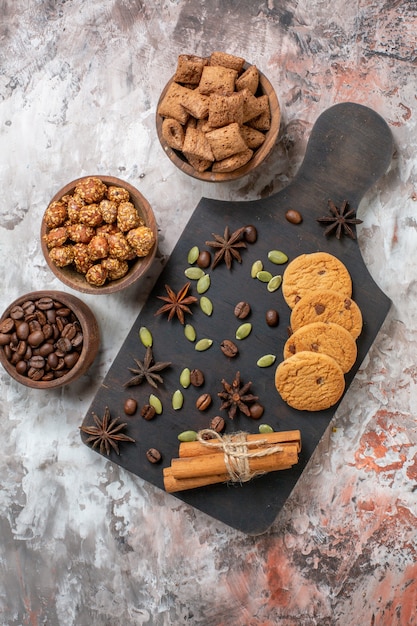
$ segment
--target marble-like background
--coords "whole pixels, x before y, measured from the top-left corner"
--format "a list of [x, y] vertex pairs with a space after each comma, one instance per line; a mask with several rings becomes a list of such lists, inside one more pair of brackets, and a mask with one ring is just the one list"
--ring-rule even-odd
[[[336, 625], [411, 626], [417, 623], [416, 506], [417, 450], [416, 414], [417, 398], [417, 253], [416, 50], [417, 8], [414, 0], [169, 0], [149, 2], [138, 0], [0, 0], [0, 308], [30, 290], [47, 287], [67, 290], [46, 268], [38, 238], [41, 216], [50, 198], [65, 183], [82, 175], [97, 173], [119, 176], [137, 186], [153, 206], [161, 233], [160, 254], [151, 277], [121, 294], [102, 297], [82, 296], [97, 315], [103, 339], [100, 354], [88, 375], [70, 387], [49, 393], [21, 387], [2, 372], [0, 418], [0, 623], [7, 625], [92, 626], [163, 625], [228, 626], [325, 626]], [[260, 537], [247, 537], [193, 509], [97, 455], [81, 444], [78, 428], [93, 397], [139, 311], [149, 289], [201, 196], [248, 201], [278, 191], [291, 181], [301, 161], [312, 125], [322, 110], [341, 101], [355, 101], [374, 108], [387, 120], [397, 147], [389, 171], [368, 193], [359, 207], [359, 245], [368, 268], [393, 305], [383, 327], [301, 480], [270, 530]], [[278, 92], [284, 118], [278, 143], [263, 169], [234, 183], [215, 186], [185, 177], [168, 161], [158, 143], [154, 125], [156, 103], [181, 51], [206, 55], [216, 48], [244, 56], [265, 72]]]

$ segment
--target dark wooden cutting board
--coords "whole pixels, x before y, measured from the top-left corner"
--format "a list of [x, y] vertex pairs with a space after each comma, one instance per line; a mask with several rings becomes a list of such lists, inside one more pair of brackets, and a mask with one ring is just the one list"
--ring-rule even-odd
[[[358, 356], [356, 364], [346, 377], [346, 391], [374, 340], [389, 310], [390, 302], [377, 286], [366, 269], [356, 239], [325, 237], [323, 227], [316, 219], [328, 213], [328, 198], [340, 206], [345, 199], [352, 208], [357, 208], [365, 192], [386, 172], [391, 160], [393, 148], [392, 136], [386, 122], [371, 109], [354, 103], [342, 103], [327, 109], [318, 119], [313, 128], [303, 163], [293, 182], [281, 192], [264, 199], [247, 202], [227, 202], [203, 198], [196, 208], [146, 303], [134, 324], [84, 418], [83, 425], [92, 425], [92, 411], [101, 417], [108, 406], [112, 417], [120, 416], [128, 424], [126, 433], [135, 439], [136, 443], [121, 443], [119, 457], [112, 451], [110, 459], [124, 468], [163, 489], [163, 468], [169, 466], [172, 458], [178, 456], [178, 434], [185, 430], [206, 428], [212, 416], [219, 414], [221, 378], [230, 382], [240, 370], [243, 382], [252, 381], [252, 389], [266, 409], [260, 421], [271, 425], [276, 430], [300, 429], [303, 445], [298, 465], [289, 470], [267, 474], [242, 485], [215, 485], [172, 495], [247, 534], [259, 534], [267, 531], [290, 494], [335, 412], [337, 405], [321, 413], [296, 411], [285, 405], [274, 388], [274, 373], [287, 338], [290, 311], [283, 299], [281, 289], [273, 293], [268, 292], [264, 283], [250, 277], [251, 264], [259, 258], [272, 273], [283, 273], [285, 266], [273, 266], [267, 259], [268, 250], [277, 249], [285, 252], [290, 260], [303, 253], [326, 251], [341, 259], [352, 275], [353, 297], [362, 310], [364, 325], [358, 341]], [[176, 292], [184, 285], [188, 251], [196, 245], [205, 250], [205, 241], [213, 239], [212, 233], [223, 234], [226, 224], [231, 231], [248, 224], [255, 224], [259, 240], [242, 251], [242, 264], [234, 264], [230, 272], [223, 263], [210, 271], [212, 285], [207, 293], [215, 307], [211, 317], [204, 315], [197, 304], [193, 306], [193, 315], [186, 318], [197, 330], [197, 339], [208, 336], [214, 342], [207, 352], [197, 352], [184, 335], [183, 328], [176, 318], [168, 323], [166, 316], [154, 316], [162, 303], [156, 296], [165, 294], [164, 284], [169, 284]], [[151, 421], [144, 420], [138, 412], [154, 390], [147, 384], [125, 389], [124, 384], [131, 376], [128, 368], [135, 366], [133, 358], [143, 360], [145, 349], [139, 339], [140, 326], [150, 328], [154, 339], [153, 351], [156, 361], [172, 361], [172, 366], [163, 372], [163, 383], [155, 392], [163, 403], [163, 413]], [[227, 359], [220, 350], [220, 342], [226, 338], [233, 339], [238, 323], [233, 313], [235, 304], [242, 299], [251, 303], [253, 329], [250, 336], [239, 343], [240, 353], [236, 359]], [[173, 411], [171, 403], [172, 393], [180, 387], [179, 376], [184, 367], [202, 369], [206, 379], [204, 387], [183, 389], [184, 403], [182, 410]], [[259, 422], [241, 415], [231, 422], [224, 413], [228, 433], [239, 430], [257, 433]], [[195, 407], [195, 400], [203, 392], [211, 393], [214, 405], [202, 414]], [[137, 399], [139, 408], [135, 417], [125, 417], [123, 410], [124, 400], [130, 396]], [[275, 328], [268, 327], [264, 319], [265, 310], [276, 307], [280, 315], [280, 324]], [[277, 354], [275, 366], [263, 369], [257, 367], [256, 360], [265, 353]], [[298, 209], [304, 217], [301, 225], [290, 224], [284, 217], [289, 208]], [[149, 464], [145, 453], [151, 446], [162, 452], [162, 463], [155, 465]], [[192, 294], [198, 295], [193, 283]], [[182, 202], [180, 196], [172, 202]]]

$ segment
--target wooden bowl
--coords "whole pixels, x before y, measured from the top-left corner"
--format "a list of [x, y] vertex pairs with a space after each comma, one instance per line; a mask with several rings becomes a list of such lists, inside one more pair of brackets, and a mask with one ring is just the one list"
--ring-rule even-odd
[[[28, 387], [40, 389], [53, 389], [72, 383], [88, 371], [97, 354], [100, 342], [99, 329], [95, 316], [86, 304], [73, 295], [58, 291], [49, 291], [45, 290], [28, 293], [18, 298], [8, 306], [0, 319], [0, 348], [0, 361], [7, 373], [18, 382]], [[82, 334], [82, 343], [77, 347], [66, 348], [68, 355], [76, 351], [80, 353], [78, 359], [72, 367], [64, 367], [67, 373], [49, 380], [37, 380], [17, 371], [15, 366], [7, 356], [6, 351], [10, 345], [5, 335], [12, 335], [16, 330], [16, 325], [7, 333], [3, 333], [11, 318], [10, 313], [14, 316], [13, 309], [24, 305], [25, 314], [18, 322], [33, 323], [33, 319], [37, 320], [46, 334], [46, 329], [42, 319], [37, 317], [27, 308], [25, 303], [31, 302], [35, 303], [42, 299], [44, 307], [46, 299], [51, 299], [54, 303], [54, 310], [58, 312], [59, 321], [56, 326], [62, 328], [62, 320], [67, 320], [71, 326], [74, 315], [79, 324], [74, 327], [79, 330], [79, 326]], [[64, 312], [59, 310], [58, 303], [72, 312], [68, 317], [61, 316]], [[59, 339], [66, 335], [69, 340], [70, 335], [67, 327], [67, 331], [59, 331]], [[27, 345], [29, 345], [29, 338], [19, 340]], [[56, 340], [53, 344], [50, 339], [51, 345], [57, 350]], [[42, 311], [47, 316], [47, 309], [37, 309]], [[78, 345], [77, 339], [72, 338], [73, 342]], [[42, 368], [46, 375], [48, 367]], [[16, 341], [16, 351], [20, 349]], [[27, 364], [27, 372], [31, 364]], [[26, 360], [26, 355], [20, 360]], [[44, 344], [43, 340], [38, 347]], [[58, 372], [62, 370], [55, 368]], [[36, 347], [31, 349], [36, 351]]]
[[86, 178], [94, 177], [99, 179], [108, 186], [122, 187], [129, 192], [131, 201], [144, 220], [146, 225], [152, 230], [156, 241], [146, 257], [137, 257], [129, 263], [129, 272], [121, 278], [107, 283], [99, 287], [92, 286], [88, 283], [83, 274], [78, 273], [73, 266], [69, 266], [61, 268], [54, 264], [50, 258], [48, 249], [44, 237], [49, 230], [42, 218], [41, 231], [41, 245], [46, 262], [53, 273], [66, 285], [80, 292], [97, 295], [114, 293], [124, 289], [134, 283], [148, 271], [154, 259], [158, 243], [158, 232], [155, 217], [149, 202], [138, 190], [128, 183], [112, 176], [92, 175], [77, 179], [67, 184], [54, 195], [49, 204], [59, 200], [64, 196], [72, 193], [79, 182]]
[[[272, 85], [263, 73], [259, 72], [259, 84], [257, 96], [264, 95], [268, 95], [271, 113], [271, 125], [269, 130], [265, 134], [265, 141], [254, 153], [250, 161], [243, 166], [231, 172], [223, 173], [207, 170], [203, 172], [199, 172], [192, 167], [181, 152], [173, 149], [168, 145], [162, 135], [162, 126], [163, 118], [156, 112], [156, 127], [159, 140], [165, 153], [174, 164], [183, 172], [197, 179], [208, 182], [222, 182], [235, 180], [251, 173], [268, 157], [275, 145], [278, 135], [280, 126], [281, 116], [279, 101]], [[167, 91], [173, 80], [172, 78], [167, 84], [162, 92], [158, 103], [157, 110]], [[248, 68], [250, 64], [245, 64], [244, 69]]]

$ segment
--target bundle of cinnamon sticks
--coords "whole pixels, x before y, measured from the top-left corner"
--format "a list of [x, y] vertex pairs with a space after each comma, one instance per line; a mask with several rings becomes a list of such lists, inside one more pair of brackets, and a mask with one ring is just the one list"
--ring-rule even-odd
[[[164, 486], [166, 491], [172, 493], [228, 481], [243, 482], [259, 474], [281, 470], [288, 469], [298, 462], [298, 455], [301, 449], [301, 435], [299, 430], [273, 432], [265, 434], [253, 434], [241, 433], [229, 436], [226, 443], [219, 435], [212, 439], [204, 440], [200, 437], [198, 441], [179, 443], [179, 458], [172, 459], [171, 465], [163, 470]], [[239, 463], [236, 470], [235, 458], [245, 466], [244, 476], [239, 474]]]

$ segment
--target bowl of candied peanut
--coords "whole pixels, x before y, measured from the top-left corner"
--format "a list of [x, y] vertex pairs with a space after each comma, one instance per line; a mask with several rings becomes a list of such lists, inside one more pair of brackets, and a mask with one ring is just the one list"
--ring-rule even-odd
[[95, 175], [80, 178], [70, 182], [54, 195], [44, 213], [41, 226], [41, 245], [45, 259], [50, 269], [63, 283], [82, 293], [107, 294], [119, 291], [134, 283], [148, 271], [154, 259], [157, 247], [157, 226], [151, 206], [144, 196], [130, 184], [115, 177]]
[[279, 102], [272, 84], [258, 68], [241, 57], [221, 51], [216, 51], [206, 58], [191, 54], [179, 54], [175, 73], [162, 92], [157, 106], [156, 117], [157, 134], [164, 152], [177, 167], [185, 173], [197, 179], [209, 182], [221, 182], [234, 180], [249, 174], [266, 159], [274, 148], [279, 132], [281, 117]]

